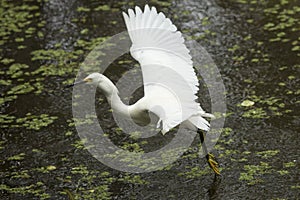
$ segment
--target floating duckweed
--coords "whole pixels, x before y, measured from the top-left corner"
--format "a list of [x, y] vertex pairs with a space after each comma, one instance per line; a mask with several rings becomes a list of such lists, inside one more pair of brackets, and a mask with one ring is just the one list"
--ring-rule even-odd
[[12, 116], [6, 114], [5, 116], [5, 114], [1, 114], [0, 117], [0, 123], [2, 127], [6, 127], [3, 125], [7, 125], [13, 122], [14, 122], [14, 121], [16, 117]]
[[90, 10], [90, 8], [82, 7], [77, 7], [77, 12], [89, 12]]
[[142, 150], [140, 146], [138, 143], [131, 143], [125, 142], [122, 146], [124, 149], [135, 152], [143, 152], [143, 148]]
[[42, 21], [37, 24], [38, 28], [39, 26], [40, 28], [45, 26], [46, 22], [45, 20]]
[[168, 7], [172, 5], [171, 2], [166, 1], [154, 0], [149, 1], [154, 4], [156, 4], [160, 6]]
[[31, 92], [34, 91], [34, 87], [27, 82], [27, 83], [22, 84], [14, 86], [14, 87], [10, 89], [7, 93], [9, 95], [13, 95], [26, 94]]
[[288, 163], [284, 163], [284, 167], [286, 168], [295, 167], [296, 166], [295, 162], [286, 162]]
[[7, 65], [15, 61], [14, 59], [9, 58], [5, 58], [0, 61], [3, 65], [4, 64]]
[[47, 170], [52, 171], [56, 169], [56, 166], [50, 165], [46, 167]]
[[259, 59], [258, 58], [254, 58], [250, 60], [252, 61], [251, 62], [255, 63], [259, 62]]
[[22, 153], [15, 155], [8, 158], [8, 160], [10, 160], [19, 161], [24, 159], [25, 153]]
[[288, 68], [287, 66], [282, 66], [284, 67], [281, 67], [278, 69], [282, 71]]
[[210, 24], [209, 17], [205, 17], [201, 19], [201, 22], [202, 26], [206, 26]]
[[226, 127], [222, 129], [222, 134], [223, 136], [227, 136], [233, 133], [231, 132], [233, 131], [232, 128], [228, 127]]
[[243, 117], [252, 118], [268, 118], [272, 115], [274, 115], [281, 116], [284, 111], [281, 109], [285, 108], [285, 104], [281, 101], [283, 100], [273, 97], [266, 97], [253, 95], [249, 97], [254, 103], [255, 101], [256, 108], [253, 108], [244, 112]]
[[252, 153], [249, 151], [244, 151], [242, 154], [248, 155]]
[[148, 182], [142, 179], [140, 175], [134, 175], [126, 174], [126, 175], [118, 179], [118, 181], [121, 181], [125, 183], [134, 183], [143, 185], [148, 184]]
[[277, 172], [281, 175], [285, 175], [290, 173], [286, 170], [280, 170]]
[[[3, 44], [7, 43], [9, 41], [9, 37], [13, 36], [15, 33], [19, 33], [24, 32], [30, 27], [28, 27], [32, 22], [32, 20], [37, 13], [39, 8], [38, 6], [26, 5], [28, 4], [24, 3], [20, 5], [16, 5], [13, 3], [9, 1], [1, 1], [1, 8], [5, 8], [6, 9], [1, 9], [1, 14], [6, 17], [0, 17], [0, 21], [1, 25], [0, 30], [0, 36], [5, 39], [3, 39], [0, 43]], [[25, 38], [18, 37], [16, 39], [15, 37], [15, 42], [23, 42]]]
[[0, 190], [7, 191], [5, 192], [19, 194], [23, 195], [27, 194], [31, 194], [38, 198], [42, 200], [47, 199], [48, 199], [52, 196], [42, 191], [44, 191], [43, 186], [44, 188], [44, 183], [40, 182], [35, 183], [37, 184], [26, 185], [18, 187], [12, 187], [5, 185], [4, 184], [0, 185]]
[[[79, 55], [80, 55], [84, 54], [82, 50], [77, 50], [70, 52], [62, 49], [54, 50], [56, 49], [51, 49], [47, 50], [41, 49], [42, 50], [37, 50], [32, 52], [32, 61], [40, 61], [44, 63], [36, 70], [32, 72], [31, 71], [31, 75], [35, 75], [40, 74], [44, 76], [56, 75], [57, 76], [61, 75], [62, 76], [68, 74], [72, 74], [78, 70], [76, 62], [72, 62], [72, 60], [78, 59]], [[72, 64], [67, 64], [65, 63], [69, 62]]]
[[252, 19], [248, 19], [247, 22], [251, 24], [252, 23], [255, 21]]
[[262, 158], [268, 158], [272, 157], [276, 155], [281, 151], [278, 150], [269, 150], [265, 151], [258, 152], [255, 154], [262, 156]]
[[70, 136], [74, 133], [71, 131], [67, 131], [65, 134], [65, 136]]
[[[229, 156], [230, 154], [230, 156], [240, 153], [236, 150], [234, 150], [226, 149], [225, 152], [220, 154], [219, 157], [220, 158], [227, 156]], [[232, 142], [229, 142], [230, 140], [226, 142], [222, 142], [225, 144], [229, 144]]]
[[233, 47], [228, 49], [228, 51], [234, 52], [239, 49], [240, 49], [240, 46], [238, 45], [234, 45]]
[[74, 174], [88, 174], [89, 172], [86, 166], [81, 165], [77, 167], [73, 167], [71, 170], [71, 173]]
[[251, 83], [254, 82], [250, 79], [244, 79], [244, 82], [247, 83]]
[[89, 31], [90, 30], [86, 28], [86, 29], [81, 30], [80, 33], [84, 35], [88, 33]]
[[271, 29], [270, 28], [275, 26], [275, 24], [271, 22], [268, 22], [268, 23], [264, 25], [264, 29], [269, 30], [267, 29]]
[[109, 38], [107, 37], [96, 37], [98, 38], [94, 38], [89, 41], [81, 39], [79, 39], [77, 40], [75, 45], [78, 47], [80, 47], [86, 50], [91, 50], [95, 48], [95, 47], [101, 43], [106, 41]]
[[17, 99], [17, 96], [15, 95], [8, 95], [10, 96], [6, 96], [2, 98], [1, 96], [0, 98], [0, 105], [13, 100]]
[[295, 46], [290, 50], [295, 51], [300, 51], [300, 46]]
[[56, 170], [56, 166], [50, 165], [49, 166], [41, 167], [34, 169], [36, 171], [43, 173], [49, 173], [51, 171]]
[[12, 124], [11, 127], [25, 127], [26, 129], [39, 130], [43, 127], [47, 127], [49, 125], [54, 122], [55, 118], [56, 119], [58, 118], [55, 116], [50, 116], [47, 114], [41, 114], [40, 116], [34, 115], [33, 115], [30, 113], [28, 113], [25, 118], [20, 118], [16, 119], [15, 124]]
[[241, 104], [241, 106], [248, 107], [252, 106], [256, 103], [250, 100], [244, 100]]
[[260, 119], [265, 118], [269, 118], [269, 117], [266, 112], [267, 111], [265, 111], [261, 108], [254, 108], [249, 110], [245, 112], [244, 112], [242, 116], [248, 118]]
[[3, 146], [5, 143], [5, 141], [0, 141], [0, 150], [3, 150], [4, 148], [4, 146]]
[[37, 35], [41, 40], [44, 36], [44, 33], [40, 31], [39, 32], [38, 30]]
[[277, 42], [281, 40], [280, 38], [272, 38], [268, 40], [271, 42]]
[[294, 185], [296, 186], [291, 186], [291, 189], [300, 189], [300, 185]]
[[[98, 170], [94, 171], [90, 171], [87, 167], [83, 165], [79, 165], [71, 169], [71, 173], [81, 178], [77, 180], [77, 187], [75, 192], [67, 190], [62, 193], [65, 194], [74, 199], [89, 199], [91, 200], [96, 199], [100, 199], [107, 200], [111, 199], [109, 189], [110, 184], [117, 181], [122, 183], [126, 183], [144, 185], [148, 183], [148, 182], [142, 179], [140, 175], [130, 174], [126, 173], [119, 176], [119, 178], [112, 177], [110, 173], [106, 171], [100, 172]], [[76, 180], [72, 180], [71, 181], [72, 177], [67, 177], [63, 180], [67, 179], [71, 182], [74, 182]], [[96, 180], [101, 182], [100, 186], [99, 184], [94, 185], [94, 182]]]
[[245, 60], [245, 57], [243, 56], [235, 56], [234, 55], [233, 60], [237, 61], [241, 61]]
[[7, 74], [11, 76], [11, 78], [18, 78], [23, 75], [23, 71], [21, 70], [29, 68], [29, 66], [25, 64], [16, 63], [14, 64], [13, 64], [10, 66], [8, 72], [7, 70]]
[[270, 173], [271, 167], [268, 163], [264, 162], [260, 162], [260, 165], [245, 165], [243, 169], [247, 171], [245, 172], [240, 173], [240, 175], [239, 180], [246, 181], [247, 181], [249, 185], [252, 185], [263, 182], [263, 180], [258, 178], [260, 176], [267, 173]]
[[21, 178], [22, 179], [26, 179], [32, 177], [27, 173], [30, 171], [26, 170], [22, 170], [24, 171], [12, 172], [11, 174], [11, 178], [15, 178], [16, 179]]
[[95, 8], [94, 7], [94, 11], [107, 11], [111, 10], [110, 6], [108, 5], [101, 5], [99, 6]]
[[28, 47], [24, 45], [20, 45], [17, 47], [19, 50], [24, 49]]
[[252, 37], [251, 35], [247, 35], [244, 39], [246, 41], [250, 40]]
[[187, 166], [186, 169], [188, 169], [188, 171], [180, 173], [178, 173], [179, 176], [183, 176], [189, 179], [192, 178], [198, 178], [210, 173], [211, 169], [207, 168], [209, 167], [203, 168], [205, 169], [198, 167], [200, 166], [192, 167]]
[[37, 29], [33, 27], [29, 27], [29, 28], [25, 30], [25, 33], [29, 35], [33, 34], [36, 30]]
[[24, 40], [24, 38], [15, 38], [15, 41], [18, 42], [23, 42]]
[[85, 144], [84, 146], [85, 141], [81, 140], [79, 140], [75, 141], [72, 145], [73, 146], [77, 149], [86, 149]]

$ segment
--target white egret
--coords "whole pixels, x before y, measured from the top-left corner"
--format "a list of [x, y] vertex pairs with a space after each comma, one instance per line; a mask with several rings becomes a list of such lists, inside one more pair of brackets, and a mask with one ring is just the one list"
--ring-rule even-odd
[[209, 122], [203, 117], [208, 117], [213, 118], [213, 115], [205, 112], [195, 100], [197, 99], [196, 93], [198, 92], [198, 80], [194, 71], [192, 59], [187, 48], [184, 43], [184, 39], [181, 33], [171, 21], [170, 19], [165, 17], [163, 13], [158, 13], [155, 7], [150, 8], [147, 4], [143, 12], [139, 7], [135, 6], [135, 11], [131, 9], [128, 10], [128, 15], [123, 12], [125, 22], [132, 44], [130, 51], [131, 55], [140, 63], [142, 70], [144, 89], [144, 97], [139, 100], [133, 105], [125, 105], [118, 95], [118, 90], [111, 80], [102, 74], [98, 73], [93, 73], [87, 76], [84, 80], [72, 84], [72, 86], [82, 83], [92, 84], [97, 86], [105, 95], [113, 110], [127, 118], [131, 117], [136, 122], [149, 122], [149, 112], [156, 114], [159, 119], [156, 127], [161, 128], [162, 134], [166, 134], [170, 129], [180, 124], [184, 124], [188, 128], [197, 131], [200, 136], [202, 147], [209, 165], [216, 174], [220, 174], [217, 163], [213, 155], [208, 152], [204, 140], [204, 131], [209, 131]]

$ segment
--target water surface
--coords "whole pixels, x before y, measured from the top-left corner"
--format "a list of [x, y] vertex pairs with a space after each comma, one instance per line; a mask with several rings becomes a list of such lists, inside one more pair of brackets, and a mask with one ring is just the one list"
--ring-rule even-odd
[[[299, 174], [299, 105], [300, 29], [300, 6], [298, 0], [284, 1], [211, 0], [199, 1], [150, 1], [149, 5], [154, 5], [168, 16], [185, 35], [187, 39], [194, 39], [208, 51], [220, 70], [226, 89], [228, 111], [224, 130], [213, 152], [221, 164], [222, 176], [215, 180], [204, 159], [197, 159], [197, 138], [189, 150], [177, 161], [164, 170], [142, 174], [131, 174], [117, 171], [102, 164], [89, 154], [76, 132], [72, 118], [72, 91], [63, 87], [73, 82], [80, 64], [88, 53], [97, 42], [105, 41], [108, 37], [125, 30], [121, 12], [136, 5], [144, 6], [145, 1], [82, 1], [78, 0], [66, 1], [51, 0], [47, 1], [28, 1], [1, 1], [0, 61], [1, 65], [0, 96], [1, 109], [0, 172], [0, 199], [174, 199], [295, 199], [300, 195]], [[124, 148], [129, 148], [133, 141], [128, 141], [112, 121], [108, 103], [104, 100], [99, 102], [99, 119], [114, 142]], [[131, 69], [137, 63], [128, 55], [124, 55], [120, 60], [113, 63], [105, 73], [115, 82], [125, 71]], [[204, 108], [209, 109], [210, 100], [205, 90], [199, 97]], [[157, 146], [161, 145], [160, 141], [164, 141], [164, 137], [157, 135]], [[166, 136], [165, 141], [173, 137]]]

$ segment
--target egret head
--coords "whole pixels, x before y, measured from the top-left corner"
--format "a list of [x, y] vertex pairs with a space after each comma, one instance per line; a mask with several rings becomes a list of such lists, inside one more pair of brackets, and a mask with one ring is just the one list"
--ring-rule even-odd
[[87, 77], [83, 79], [83, 82], [89, 84], [97, 86], [101, 84], [101, 82], [106, 81], [103, 79], [108, 79], [105, 76], [99, 73], [93, 73], [87, 76]]
[[79, 81], [67, 86], [68, 87], [72, 87], [76, 85], [84, 84], [88, 84], [96, 86], [103, 92], [106, 96], [109, 95], [113, 94], [114, 92], [118, 92], [117, 88], [115, 86], [107, 77], [102, 74], [98, 73], [93, 73], [89, 75], [81, 81]]

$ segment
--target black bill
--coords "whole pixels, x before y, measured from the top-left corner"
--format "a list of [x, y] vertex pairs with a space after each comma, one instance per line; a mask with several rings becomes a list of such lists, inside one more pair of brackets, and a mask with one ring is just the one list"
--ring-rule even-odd
[[76, 82], [72, 84], [70, 84], [64, 87], [66, 88], [75, 87], [73, 86], [78, 85], [86, 83], [83, 79], [82, 81]]

